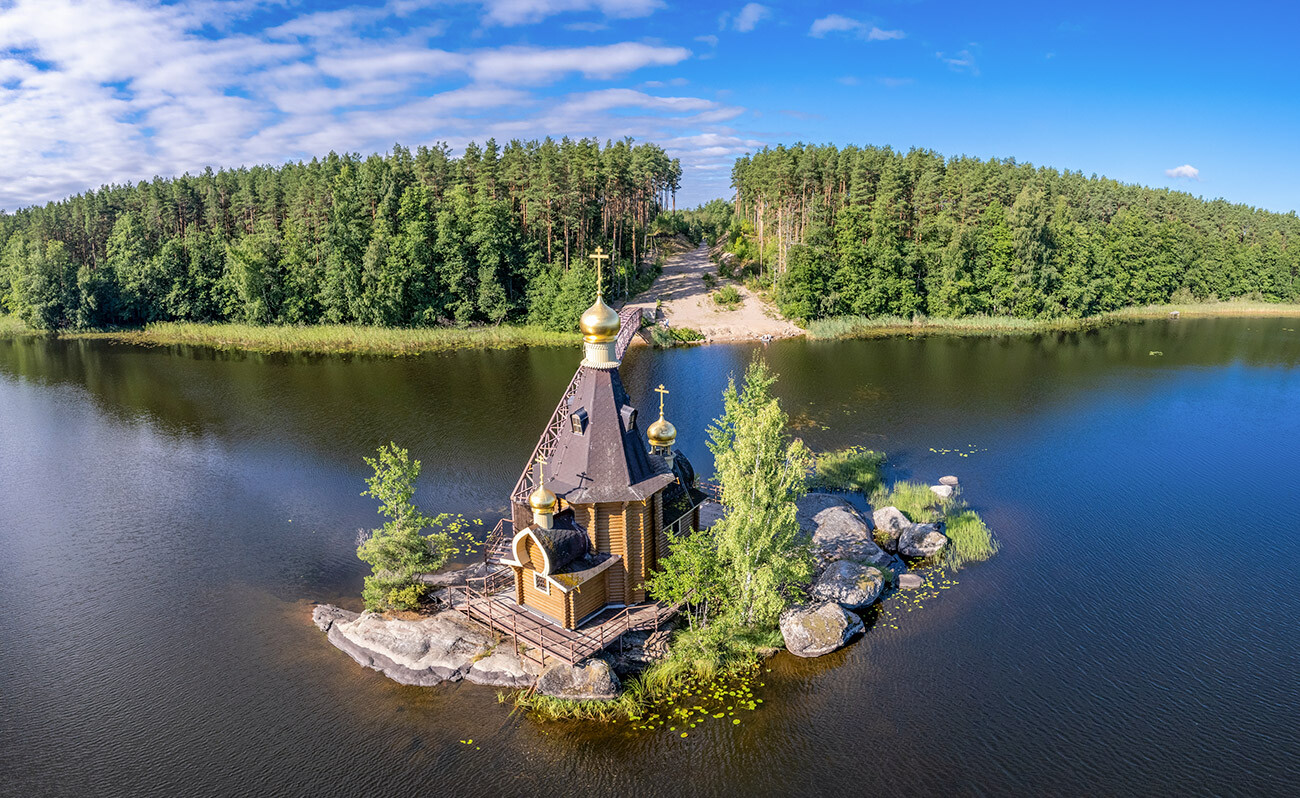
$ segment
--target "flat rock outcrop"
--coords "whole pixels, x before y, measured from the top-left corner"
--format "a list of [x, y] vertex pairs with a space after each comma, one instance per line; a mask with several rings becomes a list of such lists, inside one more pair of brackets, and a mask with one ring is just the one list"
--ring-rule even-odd
[[333, 620], [328, 631], [329, 640], [363, 666], [380, 671], [401, 684], [429, 686], [464, 678], [476, 660], [489, 654], [498, 641], [486, 631], [456, 611], [446, 611], [434, 616], [418, 620], [386, 619], [372, 613], [364, 613], [351, 620]]
[[822, 656], [839, 649], [855, 636], [864, 631], [864, 624], [858, 616], [845, 610], [835, 601], [826, 601], [814, 605], [786, 610], [780, 617], [780, 629], [787, 648], [794, 655], [807, 658]]
[[[541, 671], [541, 667], [531, 660], [515, 656], [511, 650], [498, 650], [485, 657], [473, 661], [466, 675], [466, 680], [476, 684], [517, 689], [524, 689], [532, 686], [536, 681]], [[508, 644], [503, 644], [503, 648], [509, 648]]]
[[880, 569], [849, 560], [840, 560], [831, 564], [812, 585], [809, 592], [816, 599], [836, 602], [843, 608], [853, 610], [865, 608], [874, 602], [881, 594], [886, 583]]
[[483, 562], [436, 573], [427, 573], [415, 575], [415, 581], [436, 588], [442, 588], [465, 585], [469, 579], [479, 579], [488, 575], [495, 567]]
[[872, 536], [870, 523], [848, 502], [835, 495], [823, 493], [809, 493], [797, 504], [797, 518], [804, 533], [809, 539], [820, 569], [836, 561], [845, 560], [893, 568], [898, 564], [877, 545]]
[[359, 617], [360, 613], [353, 612], [331, 605], [317, 605], [313, 610], [312, 619], [314, 624], [323, 632], [329, 632], [332, 625], [336, 622], [347, 622], [352, 621]]
[[536, 682], [536, 690], [544, 695], [571, 700], [612, 700], [618, 696], [620, 689], [620, 681], [609, 663], [601, 659], [589, 659], [574, 665], [561, 662], [547, 667]]
[[916, 558], [930, 557], [939, 552], [947, 542], [946, 536], [939, 532], [936, 524], [913, 524], [900, 535], [898, 543], [898, 552], [904, 556]]

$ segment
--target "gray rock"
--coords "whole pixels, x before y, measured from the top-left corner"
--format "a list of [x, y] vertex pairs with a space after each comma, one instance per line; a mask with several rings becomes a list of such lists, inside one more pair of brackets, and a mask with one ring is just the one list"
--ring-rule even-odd
[[713, 499], [709, 499], [702, 503], [699, 509], [700, 513], [700, 525], [702, 529], [706, 529], [710, 528], [722, 518], [724, 513], [724, 508], [720, 503]]
[[516, 656], [510, 648], [504, 644], [488, 656], [478, 659], [473, 662], [466, 675], [466, 680], [476, 684], [519, 689], [528, 688], [535, 683], [541, 671], [541, 667], [529, 659]]
[[951, 498], [954, 492], [954, 488], [949, 485], [940, 484], [941, 485], [930, 486], [930, 490], [940, 498], [943, 499]]
[[316, 626], [323, 632], [328, 632], [334, 623], [340, 621], [351, 621], [359, 617], [359, 613], [351, 612], [332, 605], [325, 604], [316, 606], [313, 610], [312, 619]]
[[573, 700], [611, 700], [618, 696], [620, 688], [619, 680], [609, 663], [599, 659], [588, 659], [573, 666], [563, 662], [548, 666], [537, 681], [536, 690], [544, 695]]
[[439, 588], [465, 585], [469, 579], [480, 579], [486, 576], [497, 567], [483, 562], [436, 573], [417, 574], [414, 578], [417, 582], [433, 587]]
[[930, 557], [939, 552], [947, 542], [947, 538], [939, 532], [936, 524], [913, 524], [901, 534], [898, 543], [898, 552], [904, 556], [916, 558]]
[[329, 640], [364, 666], [380, 671], [390, 678], [404, 684], [427, 686], [463, 679], [476, 658], [488, 653], [498, 641], [485, 630], [456, 611], [446, 611], [434, 616], [414, 621], [389, 619], [370, 613], [364, 613], [350, 621], [334, 621], [329, 630]]
[[870, 523], [848, 502], [835, 495], [823, 493], [809, 493], [797, 504], [797, 518], [804, 533], [809, 537], [814, 554], [821, 566], [840, 560], [848, 560], [888, 567], [893, 566], [893, 559], [876, 544], [872, 536]]
[[780, 629], [787, 648], [794, 655], [807, 658], [825, 655], [841, 648], [851, 639], [864, 630], [864, 624], [857, 615], [847, 612], [836, 602], [828, 601], [806, 607], [793, 608], [785, 611], [780, 618]]
[[884, 546], [887, 551], [896, 551], [898, 539], [903, 531], [913, 524], [898, 508], [891, 506], [876, 509], [873, 513], [873, 519], [876, 529], [886, 541]]
[[810, 590], [810, 594], [817, 599], [827, 601], [834, 601], [846, 609], [859, 609], [867, 607], [879, 597], [884, 588], [885, 580], [879, 569], [847, 560], [843, 560], [831, 564], [823, 574], [815, 581]]
[[941, 477], [939, 481], [940, 484], [956, 488], [959, 484], [958, 477], [949, 475]]
[[925, 582], [919, 575], [912, 573], [907, 573], [899, 576], [897, 580], [898, 587], [901, 589], [910, 590], [921, 588]]

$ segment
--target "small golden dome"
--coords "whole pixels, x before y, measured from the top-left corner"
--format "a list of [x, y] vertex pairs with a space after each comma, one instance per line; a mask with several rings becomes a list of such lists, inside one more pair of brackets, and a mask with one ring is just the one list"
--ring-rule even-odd
[[618, 314], [604, 302], [603, 298], [598, 297], [593, 305], [582, 314], [580, 321], [580, 329], [587, 343], [607, 343], [617, 339], [620, 329], [620, 320]]
[[647, 437], [652, 447], [668, 448], [672, 446], [676, 439], [677, 433], [675, 426], [665, 419], [662, 414], [657, 421], [652, 423], [647, 431]]
[[529, 497], [529, 504], [532, 510], [540, 512], [553, 512], [556, 506], [558, 500], [556, 494], [548, 489], [544, 485], [540, 485]]

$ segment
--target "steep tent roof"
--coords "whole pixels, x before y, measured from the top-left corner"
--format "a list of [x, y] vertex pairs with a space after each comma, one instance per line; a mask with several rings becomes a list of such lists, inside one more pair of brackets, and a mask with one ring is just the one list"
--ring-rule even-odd
[[569, 419], [560, 433], [551, 465], [547, 469], [547, 487], [572, 504], [644, 500], [676, 478], [661, 458], [648, 456], [646, 443], [637, 425], [637, 415], [622, 384], [618, 369], [603, 369], [584, 366], [579, 368], [579, 383], [567, 409]]

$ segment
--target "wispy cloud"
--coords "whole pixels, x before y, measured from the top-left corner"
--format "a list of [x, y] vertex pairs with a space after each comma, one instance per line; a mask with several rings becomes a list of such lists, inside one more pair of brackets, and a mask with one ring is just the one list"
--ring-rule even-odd
[[1186, 164], [1165, 170], [1166, 176], [1171, 178], [1180, 179], [1199, 180], [1199, 169], [1189, 164]]
[[818, 38], [823, 38], [832, 33], [849, 33], [868, 41], [880, 41], [905, 38], [905, 33], [900, 30], [885, 30], [860, 20], [837, 14], [833, 14], [815, 20], [810, 27], [809, 35]]
[[753, 31], [759, 23], [770, 18], [772, 14], [769, 7], [756, 3], [748, 3], [737, 13], [732, 21], [732, 26], [736, 31], [744, 33]]
[[937, 52], [936, 57], [954, 71], [963, 72], [978, 76], [979, 70], [974, 54], [968, 49], [964, 49], [950, 55], [943, 52]]
[[913, 84], [915, 79], [903, 77], [877, 77], [876, 82], [888, 88], [896, 88]]
[[484, 22], [491, 24], [513, 26], [535, 23], [555, 15], [567, 12], [598, 11], [611, 18], [633, 18], [644, 17], [665, 6], [660, 0], [465, 0], [469, 2], [478, 2], [484, 9]]

